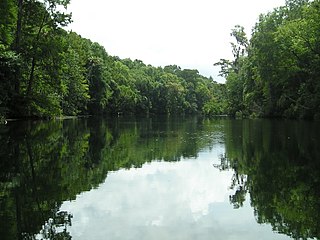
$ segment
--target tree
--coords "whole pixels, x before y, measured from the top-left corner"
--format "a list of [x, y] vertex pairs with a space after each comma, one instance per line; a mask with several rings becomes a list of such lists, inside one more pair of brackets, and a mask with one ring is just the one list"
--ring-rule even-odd
[[89, 105], [89, 112], [93, 114], [102, 114], [106, 109], [107, 104], [108, 100], [112, 93], [109, 91], [109, 87], [107, 83], [108, 74], [106, 70], [103, 59], [97, 57], [93, 57], [88, 59], [87, 68], [87, 73], [89, 84], [89, 91], [91, 99]]
[[120, 61], [116, 61], [111, 71], [112, 86], [111, 87], [114, 93], [112, 100], [110, 104], [113, 112], [116, 113], [120, 113], [127, 112], [132, 113], [135, 111], [136, 105], [139, 101], [140, 96], [139, 95], [134, 84], [134, 82], [131, 75], [130, 70], [127, 66]]
[[235, 73], [238, 73], [239, 71], [240, 60], [245, 56], [246, 56], [248, 44], [248, 40], [246, 36], [246, 34], [243, 27], [239, 25], [236, 25], [234, 29], [233, 28], [230, 35], [235, 38], [236, 42], [236, 43], [231, 42], [232, 52], [234, 59], [232, 63], [232, 68]]
[[[277, 29], [276, 41], [280, 48], [281, 53], [285, 56], [284, 61], [288, 73], [286, 77], [286, 85], [279, 101], [280, 106], [284, 109], [284, 114], [288, 116], [310, 117], [319, 112], [319, 103], [320, 97], [318, 93], [319, 86], [318, 81], [319, 77], [317, 73], [319, 70], [320, 56], [319, 43], [320, 39], [317, 33], [320, 29], [319, 20], [319, 0], [306, 5], [306, 1], [290, 1], [290, 10], [294, 9], [296, 18], [288, 20]], [[297, 15], [299, 12], [299, 18]]]
[[87, 108], [90, 101], [89, 82], [91, 75], [88, 80], [86, 64], [88, 57], [87, 55], [89, 51], [89, 44], [85, 41], [78, 35], [74, 33], [66, 33], [64, 37], [69, 44], [68, 45], [63, 53], [59, 55], [61, 59], [59, 66], [60, 71], [59, 74], [62, 80], [61, 95], [62, 93], [61, 107], [64, 115], [71, 115], [86, 114], [88, 109]]
[[230, 35], [235, 38], [235, 42], [231, 42], [232, 51], [234, 59], [232, 61], [223, 59], [213, 65], [221, 67], [220, 75], [226, 77], [226, 88], [228, 107], [227, 105], [227, 110], [229, 114], [234, 116], [237, 114], [244, 115], [243, 94], [244, 79], [243, 74], [242, 68], [246, 60], [247, 56], [248, 40], [245, 33], [243, 26], [236, 25], [232, 30]]
[[236, 43], [231, 44], [234, 57], [233, 61], [222, 59], [216, 64], [221, 66], [221, 75], [226, 77], [226, 85], [228, 92], [230, 114], [241, 113], [245, 115], [276, 117], [305, 118], [316, 118], [320, 117], [319, 110], [320, 97], [318, 93], [320, 88], [318, 83], [319, 57], [319, 1], [297, 0], [287, 0], [285, 6], [277, 8], [267, 14], [261, 15], [254, 29], [249, 43], [246, 38], [242, 27], [236, 26], [232, 31], [231, 35], [235, 37]]
[[17, 10], [16, 5], [14, 0], [2, 0], [0, 3], [0, 16], [1, 14], [0, 23], [0, 44], [4, 44], [5, 46], [9, 46], [13, 43], [14, 39], [16, 23], [17, 14]]
[[211, 78], [202, 77], [197, 70], [183, 69], [176, 65], [167, 66], [163, 68], [144, 64], [141, 60], [121, 59], [116, 56], [109, 56], [105, 49], [99, 44], [83, 38], [75, 33], [66, 31], [62, 28], [71, 22], [71, 15], [64, 12], [70, 0], [3, 0], [0, 4], [0, 50], [0, 76], [2, 80], [0, 87], [3, 93], [0, 99], [1, 114], [13, 117], [50, 117], [60, 115], [97, 114], [108, 113], [171, 113], [175, 112], [184, 113], [202, 113], [206, 107], [206, 114], [221, 111], [221, 107], [215, 108], [219, 103], [221, 96], [217, 97], [220, 93], [214, 93], [218, 88]]
[[14, 91], [15, 71], [21, 63], [20, 60], [19, 56], [13, 51], [9, 50], [9, 48], [1, 44], [0, 45], [0, 93], [1, 91], [0, 98], [0, 117], [8, 116], [6, 115], [11, 111], [13, 107], [11, 104], [12, 99], [14, 98], [13, 93]]
[[176, 113], [183, 112], [185, 108], [185, 90], [181, 83], [180, 79], [175, 75], [173, 74], [168, 73], [164, 73], [161, 77], [162, 88], [161, 95], [163, 97], [166, 113]]
[[56, 67], [53, 61], [59, 54], [62, 49], [58, 41], [59, 29], [60, 26], [66, 26], [70, 21], [70, 15], [63, 13], [57, 9], [61, 6], [66, 7], [69, 2], [68, 0], [60, 1], [46, 0], [42, 2], [34, 1], [20, 1], [18, 3], [18, 16], [15, 43], [14, 49], [21, 54], [24, 63], [23, 68], [18, 70], [16, 89], [17, 94], [24, 96], [25, 100], [25, 106], [26, 110], [23, 114], [30, 115], [45, 115], [58, 114], [62, 111], [59, 110], [59, 93], [53, 89], [61, 84], [61, 79], [51, 75], [52, 68]]

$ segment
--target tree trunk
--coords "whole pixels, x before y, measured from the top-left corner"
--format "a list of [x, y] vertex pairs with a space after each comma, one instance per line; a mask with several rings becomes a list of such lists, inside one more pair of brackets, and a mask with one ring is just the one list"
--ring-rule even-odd
[[31, 71], [30, 73], [29, 80], [27, 89], [27, 93], [26, 96], [29, 97], [31, 93], [32, 90], [32, 86], [34, 81], [34, 74], [36, 63], [36, 59], [34, 56], [32, 59]]
[[[18, 12], [16, 29], [16, 33], [14, 47], [17, 53], [20, 53], [22, 29], [22, 18], [23, 4], [23, 0], [18, 0]], [[18, 66], [17, 68], [14, 86], [15, 92], [18, 96], [20, 92], [20, 78], [21, 76], [20, 71], [20, 67]]]

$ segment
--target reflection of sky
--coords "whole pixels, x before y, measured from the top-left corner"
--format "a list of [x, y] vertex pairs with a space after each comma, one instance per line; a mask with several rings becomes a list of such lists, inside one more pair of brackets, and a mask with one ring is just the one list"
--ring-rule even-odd
[[75, 201], [64, 203], [61, 209], [70, 211], [73, 215], [72, 227], [69, 229], [74, 239], [157, 239], [271, 239], [289, 239], [285, 236], [272, 233], [271, 227], [267, 225], [258, 225], [254, 219], [253, 212], [248, 203], [243, 208], [234, 210], [229, 202], [231, 171], [220, 172], [211, 165], [218, 160], [218, 155], [223, 153], [223, 149], [215, 148], [208, 152], [200, 153], [198, 159], [186, 159], [176, 163], [160, 162], [154, 162], [144, 165], [141, 169], [122, 170], [108, 174], [106, 181], [97, 189], [82, 193]]

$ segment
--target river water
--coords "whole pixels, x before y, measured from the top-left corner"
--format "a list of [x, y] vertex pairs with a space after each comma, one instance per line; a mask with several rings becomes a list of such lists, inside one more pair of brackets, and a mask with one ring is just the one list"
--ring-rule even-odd
[[86, 118], [46, 121], [16, 121], [0, 126], [0, 233], [1, 239], [124, 239], [308, 239], [320, 239], [320, 128], [318, 122], [279, 120], [233, 120], [225, 118], [207, 119], [196, 117], [168, 117], [161, 116], [145, 118]]

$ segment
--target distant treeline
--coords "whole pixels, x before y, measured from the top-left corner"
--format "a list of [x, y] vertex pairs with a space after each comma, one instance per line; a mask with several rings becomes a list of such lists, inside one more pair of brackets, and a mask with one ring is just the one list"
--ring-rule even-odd
[[118, 113], [126, 114], [131, 113], [186, 113], [221, 114], [225, 112], [225, 85], [214, 82], [212, 78], [201, 76], [197, 70], [182, 69], [175, 65], [163, 67], [156, 67], [145, 64], [139, 60], [122, 59], [109, 55], [102, 46], [82, 37], [74, 32], [69, 32], [61, 28], [71, 23], [71, 15], [58, 11], [63, 7], [67, 7], [70, 1], [66, 0], [44, 0], [40, 1], [32, 0], [0, 0], [0, 116], [13, 117], [47, 117], [61, 115], [68, 115]]
[[233, 29], [231, 34], [236, 40], [232, 45], [232, 51], [235, 58], [231, 61], [222, 58], [216, 65], [221, 65], [221, 75], [226, 76], [227, 100], [227, 112], [233, 115], [248, 116], [278, 117], [320, 119], [320, 5], [319, 0], [310, 1], [306, 0], [287, 0], [285, 6], [276, 9], [260, 17], [253, 30], [250, 42], [246, 37], [243, 27], [237, 26]]

